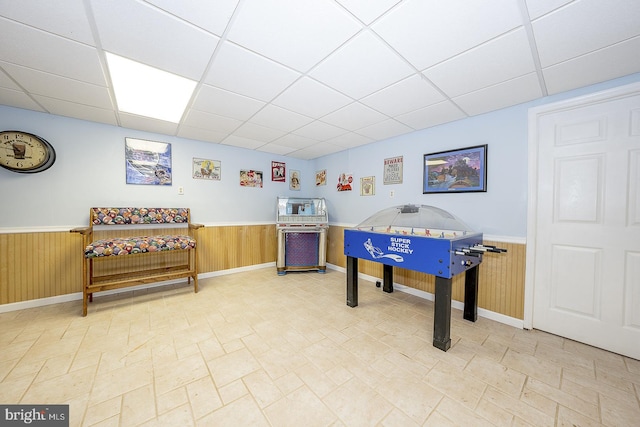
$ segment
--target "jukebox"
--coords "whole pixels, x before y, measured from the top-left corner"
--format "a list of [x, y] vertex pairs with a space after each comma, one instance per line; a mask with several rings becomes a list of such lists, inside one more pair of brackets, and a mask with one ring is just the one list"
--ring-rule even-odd
[[278, 275], [285, 275], [287, 271], [295, 271], [316, 270], [321, 273], [326, 272], [326, 257], [328, 222], [328, 215], [325, 200], [321, 198], [306, 198], [278, 197], [277, 204], [276, 224], [278, 249], [276, 266]]

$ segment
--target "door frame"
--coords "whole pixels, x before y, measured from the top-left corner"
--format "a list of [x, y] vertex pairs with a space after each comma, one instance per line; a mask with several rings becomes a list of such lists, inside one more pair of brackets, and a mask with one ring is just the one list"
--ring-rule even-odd
[[538, 221], [537, 215], [538, 201], [538, 145], [537, 140], [538, 136], [537, 125], [539, 117], [549, 114], [573, 109], [625, 97], [635, 93], [640, 93], [640, 82], [629, 84], [581, 96], [540, 106], [530, 108], [528, 112], [528, 187], [527, 231], [525, 269], [524, 310], [523, 329], [534, 329], [534, 323], [533, 315], [536, 257], [536, 249], [538, 233], [537, 229]]

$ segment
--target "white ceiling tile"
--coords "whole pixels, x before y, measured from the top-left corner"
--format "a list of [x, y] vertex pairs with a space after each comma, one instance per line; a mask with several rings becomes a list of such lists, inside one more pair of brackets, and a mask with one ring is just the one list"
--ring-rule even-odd
[[543, 69], [543, 74], [549, 94], [554, 94], [603, 81], [635, 73], [640, 69], [640, 36], [601, 50]]
[[313, 119], [279, 107], [270, 104], [260, 111], [253, 117], [251, 118], [251, 122], [271, 128], [283, 130], [289, 132], [293, 131], [313, 121]]
[[319, 121], [315, 121], [298, 129], [293, 132], [294, 134], [321, 141], [339, 136], [348, 132], [347, 130]]
[[291, 147], [279, 145], [274, 143], [269, 143], [255, 149], [258, 151], [270, 153], [280, 155], [287, 155], [293, 151], [295, 151], [295, 149]]
[[22, 66], [68, 77], [98, 85], [106, 85], [104, 75], [97, 51], [92, 47], [54, 35], [27, 27], [23, 25], [0, 18], [0, 28], [2, 28], [2, 37], [0, 37], [0, 58], [4, 61]]
[[395, 117], [395, 119], [417, 130], [423, 129], [461, 119], [468, 116], [450, 101], [444, 101], [439, 103]]
[[542, 67], [544, 68], [624, 40], [640, 35], [640, 0], [615, 0], [615, 6], [610, 3], [599, 0], [584, 0], [572, 3], [533, 22], [533, 28]]
[[526, 32], [521, 28], [483, 44], [477, 47], [428, 69], [423, 72], [426, 77], [444, 92], [449, 97], [454, 97], [524, 75], [536, 71]]
[[184, 77], [199, 80], [203, 75], [218, 42], [219, 38], [213, 35], [157, 9], [148, 4], [127, 0], [113, 0], [106, 2], [99, 0], [91, 1], [102, 46], [105, 50]]
[[264, 101], [270, 101], [277, 95], [299, 78], [301, 74], [271, 60], [233, 44], [225, 42], [220, 48], [210, 69], [204, 81], [208, 84]]
[[13, 76], [16, 81], [24, 88], [31, 93], [85, 105], [88, 105], [104, 109], [112, 109], [114, 108], [109, 91], [106, 87], [94, 85], [60, 76], [2, 62], [0, 62], [1, 65], [9, 75]]
[[424, 69], [522, 25], [522, 17], [516, 1], [510, 0], [495, 0], [488, 2], [473, 0], [463, 0], [435, 3], [431, 1], [417, 0], [407, 0], [393, 10], [373, 25], [373, 29], [419, 70]]
[[365, 105], [355, 102], [341, 109], [322, 118], [323, 122], [345, 129], [353, 131], [357, 130], [383, 120], [387, 119], [387, 117], [380, 113], [373, 110]]
[[284, 131], [278, 130], [259, 125], [251, 122], [247, 122], [241, 126], [233, 132], [234, 137], [235, 136], [252, 139], [258, 141], [262, 141], [263, 143], [267, 143], [281, 137], [287, 133]]
[[365, 24], [368, 25], [387, 11], [392, 7], [400, 2], [400, 0], [379, 0], [375, 1], [367, 0], [336, 0], [341, 4]]
[[113, 125], [117, 125], [116, 115], [113, 110], [94, 107], [42, 96], [38, 95], [33, 95], [34, 99], [48, 111], [48, 113], [85, 120]]
[[357, 133], [377, 140], [381, 140], [408, 133], [413, 131], [413, 129], [393, 119], [387, 119], [387, 120], [375, 123], [375, 124], [357, 130]]
[[[301, 149], [288, 154], [291, 157], [307, 160], [312, 159], [330, 154], [344, 150], [344, 149], [331, 144], [325, 143], [317, 143], [317, 144], [307, 147]], [[304, 177], [302, 179], [304, 182]]]
[[195, 1], [189, 1], [185, 2], [172, 0], [144, 0], [197, 26], [218, 35], [222, 35], [228, 24], [238, 3], [238, 0]]
[[174, 135], [177, 133], [178, 125], [177, 123], [168, 122], [147, 117], [140, 116], [132, 114], [120, 112], [119, 115], [120, 122], [123, 127], [157, 133], [167, 135]]
[[188, 111], [186, 118], [181, 122], [188, 126], [226, 133], [231, 133], [240, 126], [243, 122], [239, 120], [192, 109]]
[[296, 0], [294, 8], [288, 0], [245, 0], [242, 4], [234, 23], [228, 34], [228, 39], [294, 69], [305, 72], [359, 31], [362, 27], [356, 20], [334, 2], [311, 0]]
[[266, 144], [262, 141], [259, 141], [248, 138], [241, 137], [233, 135], [230, 135], [221, 142], [224, 145], [228, 145], [241, 148], [252, 149], [256, 149]]
[[406, 113], [441, 101], [445, 99], [443, 95], [431, 84], [427, 81], [419, 74], [415, 74], [403, 80], [362, 99], [362, 103], [386, 115], [393, 116]]
[[279, 96], [273, 100], [273, 104], [305, 115], [314, 118], [319, 118], [352, 102], [353, 100], [346, 96], [314, 80], [307, 77], [303, 77], [288, 88]]
[[[107, 51], [197, 80], [197, 90], [177, 130], [180, 137], [227, 144], [304, 159], [387, 139], [406, 131], [406, 127], [417, 130], [539, 98], [545, 93], [556, 93], [640, 72], [640, 0], [561, 0], [456, 0], [449, 2], [430, 0], [241, 0], [192, 1], [154, 0], [66, 0], [62, 2], [0, 0], [0, 104], [122, 126], [175, 135], [175, 125], [118, 113], [111, 99], [113, 92], [105, 59]], [[310, 145], [304, 149], [285, 145]]]
[[14, 107], [36, 111], [44, 112], [45, 110], [26, 94], [22, 91], [1, 87], [0, 88], [0, 104]]
[[530, 18], [533, 19], [537, 18], [558, 8], [574, 0], [528, 0], [526, 4]]
[[453, 101], [469, 115], [476, 115], [525, 102], [542, 97], [542, 90], [536, 73], [531, 73], [524, 76], [454, 98]]
[[299, 135], [291, 134], [287, 134], [272, 142], [278, 145], [291, 147], [297, 149], [305, 148], [318, 143], [319, 141], [308, 138], [303, 137]]
[[25, 24], [74, 40], [90, 45], [95, 45], [83, 0], [65, 0], [64, 3], [52, 1], [28, 0], [6, 1], [2, 3], [0, 15]]
[[245, 120], [251, 117], [266, 104], [263, 102], [234, 93], [206, 85], [202, 85], [191, 108], [241, 120]]
[[225, 138], [229, 135], [229, 133], [210, 130], [204, 129], [183, 125], [181, 125], [178, 132], [177, 136], [190, 139], [210, 142], [215, 143], [219, 143]]
[[411, 67], [384, 43], [368, 31], [364, 31], [355, 37], [331, 55], [309, 74], [325, 84], [355, 99], [361, 98], [375, 92], [381, 88], [394, 83], [412, 74], [415, 70]]
[[353, 132], [352, 132], [327, 140], [326, 142], [333, 145], [343, 148], [352, 148], [368, 144], [375, 141], [375, 140]]

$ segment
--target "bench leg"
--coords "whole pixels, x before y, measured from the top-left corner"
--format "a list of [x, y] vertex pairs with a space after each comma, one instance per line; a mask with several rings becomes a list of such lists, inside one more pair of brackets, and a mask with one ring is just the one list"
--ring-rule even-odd
[[87, 305], [87, 298], [91, 296], [91, 295], [88, 296], [86, 292], [86, 287], [83, 291], [83, 317], [86, 317], [87, 315], [88, 308]]
[[197, 265], [198, 265], [197, 261], [198, 261], [196, 248], [194, 248], [189, 255], [189, 257], [193, 257], [193, 269], [194, 273], [193, 277], [194, 281], [194, 293], [198, 293], [198, 270]]
[[[93, 271], [91, 262], [83, 257], [83, 278], [82, 282], [83, 288], [83, 317], [86, 317], [88, 309], [87, 304], [87, 295], [88, 275], [89, 271], [87, 270]], [[88, 263], [90, 265], [88, 268]]]

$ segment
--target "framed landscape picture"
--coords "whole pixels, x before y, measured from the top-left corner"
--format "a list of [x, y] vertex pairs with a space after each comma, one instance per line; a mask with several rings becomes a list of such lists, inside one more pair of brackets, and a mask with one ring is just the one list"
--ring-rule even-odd
[[126, 184], [157, 185], [172, 185], [172, 167], [171, 144], [167, 143], [144, 140], [126, 137], [125, 140]]
[[447, 151], [425, 154], [423, 160], [423, 194], [442, 193], [486, 192], [487, 172], [487, 144]]

